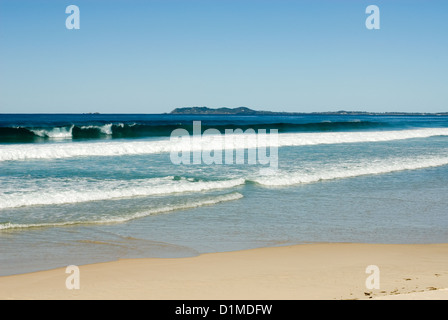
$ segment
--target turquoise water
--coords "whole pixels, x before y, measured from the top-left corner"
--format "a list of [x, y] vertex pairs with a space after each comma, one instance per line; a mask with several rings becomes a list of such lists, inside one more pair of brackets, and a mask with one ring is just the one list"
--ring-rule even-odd
[[[348, 116], [314, 115], [292, 116], [203, 116], [161, 115], [0, 115], [0, 275], [10, 274], [131, 257], [175, 257], [196, 255], [200, 253], [244, 249], [266, 246], [313, 242], [431, 243], [448, 242], [448, 116]], [[192, 133], [194, 121], [201, 121], [202, 129], [215, 128], [222, 133], [227, 129], [278, 129], [278, 169], [266, 164], [173, 164], [170, 157], [170, 132], [180, 127]]]

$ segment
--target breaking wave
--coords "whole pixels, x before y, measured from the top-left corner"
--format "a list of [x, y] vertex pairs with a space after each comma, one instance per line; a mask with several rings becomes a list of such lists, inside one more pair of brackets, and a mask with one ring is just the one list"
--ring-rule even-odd
[[[120, 138], [153, 137], [170, 136], [171, 132], [178, 128], [183, 128], [187, 130], [192, 130], [192, 122], [152, 123], [141, 123], [131, 122], [129, 123], [108, 123], [94, 124], [88, 123], [59, 125], [49, 125], [38, 127], [30, 127], [17, 125], [13, 126], [0, 127], [0, 142], [32, 142], [37, 139], [95, 139], [107, 137]], [[346, 130], [364, 130], [390, 127], [388, 123], [370, 121], [352, 120], [350, 121], [325, 121], [314, 123], [254, 123], [250, 124], [220, 123], [203, 123], [203, 129], [214, 128], [223, 132], [227, 129], [235, 129], [240, 128], [244, 130], [249, 128], [257, 130], [260, 129], [277, 129], [281, 132], [335, 131]]]
[[435, 157], [431, 158], [410, 158], [406, 159], [400, 158], [379, 160], [373, 161], [348, 164], [338, 164], [309, 171], [287, 172], [282, 172], [278, 174], [253, 178], [252, 181], [265, 186], [287, 186], [299, 184], [303, 184], [329, 180], [359, 177], [367, 175], [385, 174], [408, 170], [415, 170], [448, 165], [448, 157]]
[[5, 209], [41, 205], [70, 204], [84, 202], [120, 199], [128, 198], [191, 192], [205, 192], [220, 189], [229, 189], [246, 183], [244, 179], [219, 180], [215, 181], [205, 181], [182, 177], [169, 176], [169, 177], [145, 179], [125, 180], [106, 180], [92, 181], [85, 179], [77, 180], [73, 179], [67, 182], [67, 180], [62, 181], [58, 179], [36, 180], [28, 183], [25, 188], [21, 185], [17, 186], [16, 191], [14, 191], [14, 186], [4, 189], [0, 195], [0, 210]]
[[232, 192], [234, 193], [210, 197], [204, 199], [192, 201], [187, 201], [183, 203], [163, 206], [133, 213], [122, 215], [106, 217], [103, 217], [96, 219], [89, 220], [88, 218], [69, 221], [48, 222], [42, 223], [12, 223], [8, 222], [4, 223], [0, 223], [0, 230], [36, 228], [49, 227], [56, 227], [85, 224], [103, 224], [122, 223], [139, 218], [181, 210], [191, 209], [204, 206], [218, 204], [224, 202], [237, 200], [243, 198], [243, 195], [237, 192]]
[[294, 133], [282, 133], [278, 135], [278, 139], [270, 139], [269, 134], [262, 140], [260, 134], [258, 139], [247, 135], [233, 135], [205, 136], [200, 143], [193, 144], [187, 139], [180, 139], [171, 141], [166, 139], [160, 140], [148, 140], [93, 142], [33, 144], [0, 145], [0, 161], [5, 161], [35, 159], [56, 159], [89, 156], [114, 156], [150, 154], [170, 152], [179, 152], [187, 148], [191, 151], [198, 150], [238, 149], [262, 147], [276, 147], [350, 143], [379, 142], [419, 138], [427, 138], [435, 136], [448, 136], [448, 128], [429, 128], [423, 129], [388, 131], [342, 132]]

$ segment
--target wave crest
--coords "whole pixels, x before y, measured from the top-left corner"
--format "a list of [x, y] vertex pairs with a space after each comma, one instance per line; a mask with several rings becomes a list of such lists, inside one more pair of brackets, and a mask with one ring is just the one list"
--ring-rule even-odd
[[42, 205], [49, 205], [66, 204], [95, 201], [119, 199], [160, 195], [164, 195], [177, 193], [200, 192], [204, 192], [221, 189], [229, 189], [244, 184], [245, 180], [241, 178], [239, 179], [208, 181], [198, 181], [182, 177], [171, 177], [133, 180], [102, 180], [98, 181], [78, 180], [60, 182], [56, 179], [47, 181], [36, 180], [33, 184], [26, 189], [21, 188], [19, 192], [14, 192], [11, 187], [0, 194], [0, 210], [5, 209], [31, 206]]
[[65, 221], [42, 223], [14, 223], [8, 222], [4, 223], [0, 223], [0, 230], [23, 229], [49, 227], [57, 227], [86, 224], [101, 224], [124, 223], [136, 219], [143, 218], [148, 216], [172, 212], [175, 211], [191, 209], [199, 207], [218, 204], [223, 202], [239, 200], [244, 196], [237, 192], [233, 192], [233, 193], [216, 196], [194, 201], [188, 201], [184, 203], [169, 205], [157, 208], [150, 209], [121, 216], [111, 217], [104, 217], [94, 220], [86, 220], [88, 219], [73, 221]]
[[278, 142], [273, 142], [269, 139], [243, 139], [237, 135], [228, 142], [224, 136], [206, 136], [200, 144], [191, 145], [187, 142], [182, 141], [172, 142], [168, 140], [135, 141], [84, 142], [61, 144], [34, 144], [0, 145], [0, 161], [7, 161], [37, 159], [56, 159], [89, 156], [114, 156], [151, 154], [182, 151], [189, 147], [191, 151], [200, 150], [215, 150], [228, 148], [239, 149], [262, 147], [274, 147], [301, 146], [325, 144], [380, 142], [419, 138], [427, 138], [435, 136], [448, 136], [448, 128], [423, 129], [392, 131], [346, 132], [294, 133], [284, 133], [278, 135]]
[[321, 168], [312, 172], [288, 172], [262, 177], [256, 177], [250, 180], [264, 186], [287, 186], [301, 184], [313, 183], [323, 181], [358, 177], [368, 175], [385, 174], [408, 170], [416, 170], [448, 165], [448, 157], [436, 157], [434, 158], [425, 158], [405, 159], [399, 158], [365, 162], [350, 165], [342, 164], [327, 168]]

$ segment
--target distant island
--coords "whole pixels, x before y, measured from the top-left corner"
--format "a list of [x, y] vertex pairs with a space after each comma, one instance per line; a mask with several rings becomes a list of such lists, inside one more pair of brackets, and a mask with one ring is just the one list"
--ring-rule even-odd
[[245, 107], [229, 108], [225, 107], [219, 108], [210, 108], [203, 106], [205, 107], [191, 107], [177, 108], [170, 112], [170, 114], [193, 115], [307, 115], [311, 114], [322, 115], [448, 115], [448, 112], [440, 113], [417, 113], [395, 112], [387, 112], [381, 113], [377, 112], [355, 111], [346, 111], [342, 110], [338, 111], [318, 112], [307, 113], [293, 112], [283, 112], [263, 111], [259, 111], [255, 110]]
[[274, 112], [264, 111], [258, 111], [250, 109], [246, 107], [230, 108], [223, 107], [214, 109], [206, 107], [187, 107], [185, 108], [177, 108], [172, 111], [171, 110], [171, 114], [192, 114], [211, 115], [209, 114], [218, 115], [218, 114], [225, 115], [254, 115], [267, 114], [271, 114]]

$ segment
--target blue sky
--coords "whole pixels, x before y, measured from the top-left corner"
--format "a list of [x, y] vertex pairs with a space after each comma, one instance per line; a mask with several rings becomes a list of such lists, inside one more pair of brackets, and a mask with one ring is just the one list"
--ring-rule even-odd
[[[160, 113], [184, 106], [233, 107], [243, 106], [263, 110], [308, 112], [338, 110], [448, 112], [448, 1], [312, 0], [149, 0], [145, 1], [99, 0], [80, 1], [0, 0], [0, 113], [73, 113], [90, 112], [113, 113]], [[78, 5], [81, 15], [81, 27], [78, 31], [65, 29], [66, 7], [71, 4]], [[365, 27], [366, 7], [372, 3], [380, 8], [381, 30], [369, 30]]]

